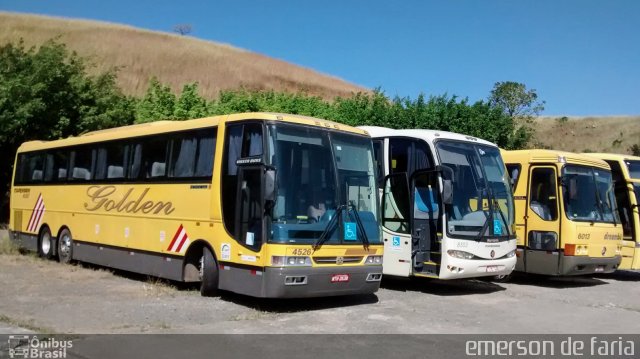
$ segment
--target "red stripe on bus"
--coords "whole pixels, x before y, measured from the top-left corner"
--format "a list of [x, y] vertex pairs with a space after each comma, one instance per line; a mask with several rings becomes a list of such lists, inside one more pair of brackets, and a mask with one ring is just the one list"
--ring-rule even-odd
[[173, 239], [172, 240], [167, 249], [167, 251], [170, 251], [178, 237], [183, 227], [181, 224], [180, 226], [174, 235]]
[[31, 229], [33, 225], [33, 221], [36, 213], [37, 208], [39, 205], [40, 200], [41, 202], [42, 196], [40, 193], [39, 195], [35, 205], [34, 206], [28, 225], [27, 229], [28, 231], [32, 231]]

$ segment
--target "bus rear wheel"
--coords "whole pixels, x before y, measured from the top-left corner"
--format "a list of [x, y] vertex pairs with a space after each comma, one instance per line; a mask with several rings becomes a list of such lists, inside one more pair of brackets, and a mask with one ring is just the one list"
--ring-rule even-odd
[[38, 239], [38, 255], [44, 259], [48, 259], [52, 258], [53, 254], [53, 243], [52, 239], [51, 232], [48, 226], [44, 226], [41, 230]]
[[202, 296], [209, 297], [218, 295], [218, 267], [215, 259], [211, 251], [207, 247], [203, 247], [203, 254], [200, 260], [199, 273], [201, 281], [200, 290]]
[[59, 262], [67, 264], [71, 263], [73, 255], [73, 242], [71, 234], [69, 230], [65, 228], [60, 233], [58, 239], [58, 256]]

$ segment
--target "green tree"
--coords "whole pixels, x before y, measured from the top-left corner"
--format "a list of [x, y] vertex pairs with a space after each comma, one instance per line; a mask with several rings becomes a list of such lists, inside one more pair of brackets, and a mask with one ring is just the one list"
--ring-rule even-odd
[[507, 114], [514, 118], [527, 118], [537, 116], [544, 110], [545, 101], [539, 101], [537, 93], [535, 89], [527, 89], [525, 84], [509, 81], [504, 82], [496, 82], [490, 94], [489, 101], [491, 105], [502, 107]]
[[532, 127], [534, 118], [540, 114], [544, 109], [545, 101], [539, 101], [537, 93], [535, 89], [527, 89], [526, 85], [518, 82], [507, 81], [505, 82], [496, 82], [491, 92], [488, 100], [490, 105], [496, 107], [501, 108], [507, 115], [513, 119], [515, 125], [513, 129], [513, 139], [517, 141], [511, 144], [511, 148], [518, 148], [526, 146], [533, 137], [534, 131]]
[[133, 123], [133, 104], [132, 99], [125, 97], [115, 84], [115, 69], [95, 76], [88, 75], [86, 70], [89, 65], [86, 61], [55, 40], [50, 40], [38, 47], [25, 48], [22, 39], [18, 43], [8, 43], [0, 47], [0, 164], [0, 196], [0, 219], [6, 218], [7, 192], [11, 177], [13, 160], [18, 146], [23, 142], [30, 140], [50, 140], [94, 130]]
[[161, 120], [170, 120], [175, 118], [174, 113], [177, 99], [175, 94], [172, 92], [170, 87], [161, 83], [158, 79], [154, 77], [150, 81], [149, 86], [145, 95], [138, 103], [136, 107], [135, 122], [138, 123], [143, 123]]
[[206, 100], [198, 94], [198, 87], [197, 83], [193, 83], [184, 85], [181, 93], [175, 105], [174, 114], [173, 118], [182, 120], [206, 117], [208, 113], [207, 104]]

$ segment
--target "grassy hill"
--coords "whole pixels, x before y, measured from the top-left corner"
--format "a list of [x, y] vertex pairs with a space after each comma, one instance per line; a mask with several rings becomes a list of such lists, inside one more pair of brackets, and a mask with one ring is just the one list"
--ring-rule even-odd
[[252, 89], [269, 89], [287, 91], [302, 91], [328, 99], [338, 96], [347, 96], [354, 92], [367, 91], [367, 89], [309, 69], [228, 45], [175, 34], [143, 30], [133, 27], [94, 21], [76, 20], [33, 15], [0, 12], [0, 45], [23, 38], [27, 46], [37, 45], [49, 39], [57, 37], [82, 56], [91, 58], [96, 67], [93, 71], [103, 71], [115, 66], [119, 67], [118, 80], [119, 84], [127, 94], [140, 95], [146, 90], [149, 79], [154, 76], [178, 90], [186, 83], [198, 81], [203, 96], [213, 98], [223, 89], [235, 89], [242, 86]]
[[565, 121], [558, 118], [542, 117], [535, 121], [536, 141], [540, 144], [553, 149], [564, 150], [574, 152], [592, 152], [629, 153], [629, 147], [635, 144], [640, 144], [640, 116], [613, 116], [609, 117], [568, 117]]

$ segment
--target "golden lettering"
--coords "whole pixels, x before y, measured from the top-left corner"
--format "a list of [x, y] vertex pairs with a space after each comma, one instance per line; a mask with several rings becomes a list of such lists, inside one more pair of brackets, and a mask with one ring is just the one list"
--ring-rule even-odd
[[134, 188], [129, 188], [122, 198], [116, 203], [117, 198], [115, 194], [116, 190], [116, 186], [90, 186], [86, 193], [90, 200], [84, 203], [85, 210], [94, 211], [100, 210], [133, 213], [141, 212], [146, 214], [151, 213], [158, 214], [162, 212], [166, 215], [171, 214], [174, 210], [172, 202], [145, 200], [151, 188], [145, 188], [137, 198], [133, 195]]

